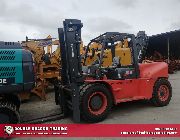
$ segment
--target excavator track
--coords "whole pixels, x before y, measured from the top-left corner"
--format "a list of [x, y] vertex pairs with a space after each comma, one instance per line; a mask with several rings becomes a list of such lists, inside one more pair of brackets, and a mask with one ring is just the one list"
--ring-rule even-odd
[[15, 105], [9, 101], [0, 101], [0, 113], [1, 115], [0, 120], [0, 124], [5, 123], [10, 123], [14, 124], [19, 123], [20, 119], [20, 116], [18, 111], [16, 105]]

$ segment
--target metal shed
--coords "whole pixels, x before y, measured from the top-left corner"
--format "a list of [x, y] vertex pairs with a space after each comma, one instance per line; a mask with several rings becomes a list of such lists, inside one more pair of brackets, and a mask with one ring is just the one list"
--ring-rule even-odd
[[180, 59], [180, 30], [176, 30], [174, 31], [168, 32], [155, 35], [149, 36], [149, 42], [147, 50], [147, 56], [152, 56], [154, 52], [155, 51], [159, 52], [164, 58], [169, 60], [174, 59]]
[[155, 35], [149, 36], [149, 40], [147, 49], [146, 53], [146, 57], [149, 58], [154, 61], [164, 61], [168, 63], [169, 65], [169, 73], [172, 73], [177, 70], [180, 70], [180, 30], [174, 30], [176, 31], [172, 31]]

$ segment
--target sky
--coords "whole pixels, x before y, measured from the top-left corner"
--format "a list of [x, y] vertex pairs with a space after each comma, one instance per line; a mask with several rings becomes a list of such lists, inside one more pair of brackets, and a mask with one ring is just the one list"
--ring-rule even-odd
[[0, 0], [0, 41], [21, 41], [25, 40], [26, 35], [30, 38], [46, 38], [49, 34], [56, 39], [58, 36], [58, 32], [57, 28], [62, 27], [62, 23], [64, 19], [72, 18], [81, 20], [83, 24], [82, 33], [82, 39], [85, 44], [87, 44], [89, 40], [105, 32], [111, 31], [120, 32], [134, 33], [135, 34], [139, 31], [146, 31], [147, 35], [152, 35], [170, 31], [180, 29], [180, 0]]

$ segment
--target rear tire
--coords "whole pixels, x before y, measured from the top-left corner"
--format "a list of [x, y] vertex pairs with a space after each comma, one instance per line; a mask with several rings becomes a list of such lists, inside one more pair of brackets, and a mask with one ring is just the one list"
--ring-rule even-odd
[[1, 113], [0, 118], [0, 124], [14, 124], [19, 123], [20, 119], [19, 112], [17, 110], [16, 104], [15, 106], [13, 103], [6, 101], [0, 101], [0, 115]]
[[84, 119], [85, 120], [89, 122], [98, 122], [104, 120], [108, 115], [112, 107], [113, 101], [111, 94], [107, 88], [104, 85], [100, 84], [90, 84], [86, 86], [81, 90], [81, 114]]
[[150, 100], [154, 106], [156, 106], [160, 107], [168, 105], [171, 99], [172, 95], [172, 88], [170, 83], [167, 79], [163, 78], [162, 78], [158, 80], [157, 80], [154, 86], [153, 93], [151, 100]]

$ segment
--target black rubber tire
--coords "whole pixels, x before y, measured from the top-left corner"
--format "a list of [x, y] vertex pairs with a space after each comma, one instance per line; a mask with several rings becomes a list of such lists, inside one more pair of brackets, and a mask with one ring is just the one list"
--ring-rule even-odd
[[[81, 106], [80, 104], [81, 111], [81, 115], [84, 120], [88, 122], [94, 123], [96, 122], [103, 121], [108, 115], [111, 110], [113, 104], [113, 100], [112, 96], [110, 92], [105, 86], [106, 85], [100, 84], [89, 84], [87, 85], [82, 88], [80, 93], [81, 97]], [[107, 105], [104, 111], [100, 114], [96, 115], [92, 114], [88, 108], [88, 101], [90, 97], [94, 92], [102, 92], [105, 96], [107, 100], [105, 101], [107, 101]]]
[[[153, 90], [152, 98], [150, 99], [151, 103], [155, 106], [160, 107], [168, 105], [171, 99], [172, 95], [172, 88], [170, 83], [167, 79], [163, 78], [159, 79], [155, 82], [155, 84]], [[162, 84], [163, 85], [164, 85], [168, 88], [169, 92], [168, 98], [164, 101], [161, 101], [158, 95], [158, 90]]]
[[[19, 123], [20, 119], [19, 113], [17, 109], [16, 105], [13, 104], [13, 103], [6, 101], [0, 101], [0, 114], [4, 115], [1, 117], [0, 118], [0, 124], [5, 124], [3, 123], [10, 124], [15, 124]], [[3, 117], [7, 117], [8, 118], [3, 118]]]

